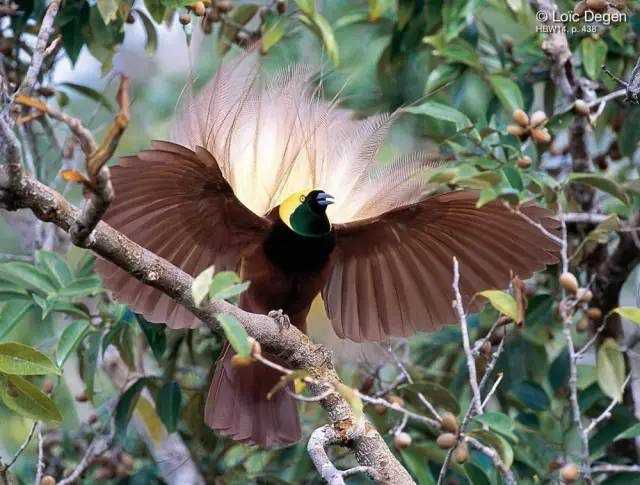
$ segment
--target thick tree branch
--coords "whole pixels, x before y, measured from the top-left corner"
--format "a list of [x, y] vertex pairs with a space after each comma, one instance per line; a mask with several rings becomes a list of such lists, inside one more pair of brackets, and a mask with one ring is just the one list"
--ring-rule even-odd
[[[262, 315], [248, 313], [229, 303], [215, 299], [208, 302], [200, 309], [193, 301], [191, 289], [193, 278], [178, 268], [135, 243], [103, 222], [99, 222], [92, 235], [83, 242], [83, 246], [124, 269], [139, 280], [156, 288], [178, 301], [210, 327], [217, 327], [216, 315], [221, 312], [233, 314], [245, 328], [250, 336], [256, 339], [266, 351], [279, 357], [290, 367], [305, 369], [316, 379], [327, 382], [339, 381], [329, 353], [323, 347], [314, 345], [308, 337], [291, 325], [282, 331], [273, 318]], [[356, 418], [348, 402], [341, 396], [333, 393], [319, 402], [327, 412], [332, 426], [338, 434], [343, 445], [351, 449], [360, 466], [371, 467], [378, 475], [378, 483], [408, 484], [414, 481], [391, 452], [378, 432], [363, 418]], [[80, 211], [55, 191], [23, 173], [19, 165], [2, 165], [0, 169], [0, 203], [12, 210], [23, 208], [32, 210], [39, 219], [53, 223], [68, 232], [80, 217]]]

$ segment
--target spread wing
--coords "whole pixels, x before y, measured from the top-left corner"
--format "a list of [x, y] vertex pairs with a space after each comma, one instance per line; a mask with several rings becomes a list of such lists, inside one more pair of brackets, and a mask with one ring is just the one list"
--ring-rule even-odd
[[[467, 191], [459, 191], [426, 198], [420, 202], [393, 210], [374, 218], [334, 226], [337, 242], [334, 267], [322, 293], [328, 314], [338, 335], [357, 341], [380, 341], [392, 336], [406, 336], [419, 330], [430, 331], [457, 321], [452, 306], [453, 256], [459, 259], [461, 276], [460, 285], [464, 303], [468, 305], [474, 293], [489, 288], [505, 288], [510, 281], [511, 271], [524, 279], [546, 265], [557, 262], [558, 245], [530, 223], [497, 202], [476, 209], [477, 194]], [[526, 205], [521, 211], [553, 232], [557, 224], [550, 212], [534, 205]], [[482, 303], [475, 300], [470, 309], [475, 310]]]
[[[194, 151], [175, 143], [155, 141], [151, 148], [134, 156], [122, 158], [119, 164], [110, 170], [116, 196], [105, 217], [105, 221], [137, 243], [155, 253], [194, 276], [214, 264], [216, 271], [235, 268], [243, 251], [260, 242], [271, 224], [268, 220], [255, 214], [240, 202], [223, 176], [215, 159], [206, 149], [198, 147]], [[161, 292], [140, 282], [113, 264], [101, 259], [96, 266], [106, 285], [119, 300], [127, 304], [153, 322], [165, 322], [172, 328], [196, 327], [200, 322], [189, 311]]]

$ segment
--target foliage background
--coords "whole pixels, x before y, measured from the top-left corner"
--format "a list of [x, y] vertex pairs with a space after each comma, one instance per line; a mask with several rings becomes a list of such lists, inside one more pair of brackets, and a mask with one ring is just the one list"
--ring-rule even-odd
[[[633, 220], [638, 208], [638, 152], [640, 108], [620, 99], [610, 102], [584, 137], [590, 160], [577, 172], [593, 172], [586, 190], [593, 197], [587, 204], [577, 199], [571, 173], [577, 169], [570, 147], [571, 127], [580, 117], [558, 91], [550, 75], [551, 64], [540, 47], [544, 37], [536, 31], [536, 7], [521, 0], [392, 1], [388, 0], [352, 1], [288, 2], [286, 13], [278, 16], [274, 3], [234, 2], [228, 16], [234, 24], [214, 22], [206, 35], [197, 16], [183, 29], [177, 15], [187, 13], [181, 1], [66, 0], [56, 21], [63, 43], [41, 84], [55, 90], [50, 100], [80, 118], [100, 136], [112, 116], [115, 73], [124, 72], [133, 79], [132, 119], [117, 152], [122, 155], [147, 147], [150, 139], [165, 137], [181, 91], [190, 78], [197, 87], [210, 78], [228, 44], [248, 40], [232, 26], [239, 22], [273, 42], [263, 58], [266, 68], [274, 71], [297, 61], [319, 67], [326, 97], [337, 96], [360, 116], [406, 107], [380, 154], [381, 163], [400, 153], [423, 149], [454, 160], [436, 176], [443, 185], [481, 189], [483, 201], [498, 197], [513, 204], [531, 199], [566, 212], [596, 212], [613, 216], [604, 226], [569, 225], [571, 266], [584, 287], [617, 244], [620, 224]], [[92, 270], [92, 258], [27, 216], [4, 213], [0, 223], [0, 249], [6, 262], [0, 265], [0, 342], [16, 341], [35, 347], [63, 366], [62, 374], [26, 378], [37, 386], [53, 382], [52, 400], [61, 415], [46, 472], [59, 477], [78, 462], [83, 447], [99, 429], [107, 426], [114, 406], [130, 411], [136, 402], [122, 397], [100, 365], [102, 352], [113, 344], [129, 369], [132, 383], [144, 372], [146, 387], [164, 403], [154, 424], [180, 434], [209, 482], [319, 483], [303, 443], [281, 450], [264, 451], [239, 445], [214, 435], [201, 421], [211, 364], [220, 352], [222, 337], [208, 330], [170, 331], [148, 324], [108, 298]], [[568, 402], [568, 356], [557, 307], [561, 297], [555, 266], [526, 284], [529, 303], [524, 326], [505, 325], [506, 345], [496, 370], [504, 377], [489, 407], [491, 417], [471, 423], [511, 466], [521, 483], [557, 482], [561, 464], [579, 461], [580, 445]], [[418, 412], [424, 413], [413, 391], [420, 389], [441, 409], [464, 415], [470, 400], [465, 359], [457, 326], [391, 345], [418, 384], [393, 390]], [[616, 75], [626, 78], [636, 62], [640, 29], [639, 2], [624, 2], [628, 20], [609, 27], [597, 25], [567, 35], [577, 71], [600, 95], [619, 88], [599, 67], [606, 63]], [[604, 335], [579, 362], [578, 386], [581, 409], [587, 419], [600, 415], [634, 367], [638, 371], [637, 325], [625, 322]], [[590, 438], [591, 459], [613, 463], [638, 463], [640, 393], [631, 392], [640, 376], [633, 376], [622, 404], [614, 406], [612, 416]], [[158, 466], [125, 418], [109, 458], [89, 469], [85, 482], [107, 479], [124, 483], [158, 483]], [[63, 126], [53, 126], [61, 151], [36, 122], [22, 134], [33, 137], [34, 167], [39, 178], [81, 202], [81, 189], [60, 179], [59, 168], [75, 166], [81, 157], [71, 149]], [[399, 371], [387, 350], [373, 347], [341, 349], [341, 374], [348, 384], [373, 394], [393, 382]], [[33, 44], [33, 26], [44, 15], [44, 0], [19, 2], [20, 15], [1, 18], [4, 66], [17, 57], [16, 77], [28, 66], [28, 46]], [[435, 443], [436, 432], [410, 421], [411, 446], [397, 453], [419, 483], [435, 483], [445, 454]], [[515, 108], [547, 112], [551, 144], [536, 143], [506, 133]], [[11, 456], [29, 433], [32, 421], [1, 404], [0, 457]], [[500, 477], [487, 457], [474, 451], [467, 463], [452, 466], [449, 483], [500, 483]], [[37, 454], [34, 440], [12, 469], [20, 482], [31, 482]], [[499, 314], [490, 307], [468, 319], [475, 339], [485, 334]], [[391, 443], [399, 415], [365, 410]], [[585, 318], [582, 308], [574, 315], [574, 342], [580, 348], [600, 322], [578, 323]], [[322, 411], [314, 403], [300, 405], [306, 433], [324, 422]], [[320, 342], [331, 329], [317, 306], [312, 316], [314, 337]], [[620, 304], [636, 306], [636, 276], [630, 272]], [[602, 479], [607, 483], [628, 483], [639, 475], [616, 474]], [[336, 454], [336, 463], [347, 468], [350, 459]], [[559, 2], [561, 11], [572, 11], [574, 2]], [[530, 169], [516, 162], [526, 156], [533, 160]], [[257, 7], [269, 6], [261, 21]], [[365, 483], [367, 478], [353, 477], [351, 483]], [[477, 358], [481, 372], [487, 359]]]

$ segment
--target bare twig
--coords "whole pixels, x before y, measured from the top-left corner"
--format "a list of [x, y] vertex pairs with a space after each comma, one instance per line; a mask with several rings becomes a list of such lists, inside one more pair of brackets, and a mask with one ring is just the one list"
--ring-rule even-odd
[[[600, 415], [591, 421], [589, 425], [585, 429], [585, 433], [588, 434], [592, 432], [600, 423], [610, 418], [611, 416], [611, 412], [616, 405], [621, 403], [616, 399], [612, 399], [611, 403], [607, 407]], [[631, 377], [630, 373], [625, 380], [622, 386], [621, 390], [621, 394], [623, 393]]]
[[307, 445], [307, 451], [320, 475], [329, 485], [344, 485], [344, 477], [357, 473], [364, 472], [368, 474], [374, 481], [379, 482], [381, 478], [376, 470], [370, 466], [361, 466], [342, 471], [337, 469], [331, 461], [326, 451], [326, 447], [330, 445], [343, 442], [344, 438], [332, 426], [325, 425], [312, 432]]
[[605, 464], [600, 465], [596, 465], [591, 468], [591, 472], [595, 474], [596, 473], [640, 473], [640, 465], [627, 465]]
[[0, 473], [5, 473], [17, 460], [21, 455], [30, 443], [35, 433], [38, 423], [38, 421], [34, 422], [26, 439], [25, 440], [8, 463], [1, 467]]
[[605, 214], [593, 213], [567, 213], [563, 215], [564, 223], [579, 223], [594, 224], [598, 224], [606, 220], [609, 216]]
[[38, 423], [37, 429], [38, 445], [38, 460], [36, 468], [35, 485], [41, 485], [45, 465], [44, 460], [44, 442], [42, 432], [42, 423]]
[[114, 438], [115, 433], [112, 429], [108, 434], [101, 434], [95, 437], [87, 448], [83, 456], [78, 464], [67, 477], [60, 481], [57, 485], [69, 485], [77, 481], [88, 467], [93, 463], [94, 459], [102, 455], [110, 448]]
[[475, 360], [471, 349], [466, 316], [462, 303], [462, 299], [459, 287], [460, 273], [458, 260], [455, 256], [453, 259], [453, 270], [454, 274], [453, 281], [453, 288], [455, 299], [454, 304], [460, 323], [462, 333], [463, 345], [466, 356], [470, 384], [477, 413], [482, 415], [482, 402], [479, 389], [475, 364]]
[[516, 485], [517, 482], [513, 473], [502, 460], [500, 456], [495, 449], [485, 445], [478, 440], [466, 434], [464, 438], [469, 445], [478, 450], [490, 458], [496, 468], [497, 468], [501, 475], [506, 485]]
[[54, 29], [54, 20], [58, 12], [62, 0], [52, 0], [48, 7], [41, 23], [35, 46], [27, 72], [18, 91], [20, 93], [31, 93], [41, 69], [49, 39]]

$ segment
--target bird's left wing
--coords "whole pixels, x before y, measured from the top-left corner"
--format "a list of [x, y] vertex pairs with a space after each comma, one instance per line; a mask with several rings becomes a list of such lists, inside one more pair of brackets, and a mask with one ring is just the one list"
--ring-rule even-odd
[[[452, 306], [453, 256], [458, 258], [461, 272], [460, 287], [464, 302], [467, 306], [475, 293], [488, 288], [503, 288], [508, 285], [512, 272], [523, 278], [557, 261], [558, 245], [535, 226], [496, 201], [476, 209], [477, 194], [469, 191], [458, 191], [430, 197], [416, 203], [393, 210], [376, 217], [351, 223], [334, 225], [337, 241], [333, 267], [329, 279], [322, 292], [328, 314], [338, 335], [357, 341], [380, 341], [392, 336], [406, 336], [419, 330], [429, 331], [457, 321]], [[532, 205], [525, 205], [520, 211], [554, 233], [557, 224], [548, 210]], [[471, 309], [476, 309], [479, 302], [475, 301]]]
[[[134, 156], [122, 158], [119, 164], [111, 169], [111, 177], [116, 196], [105, 216], [106, 222], [140, 245], [164, 258], [194, 277], [212, 264], [217, 270], [235, 269], [243, 251], [259, 244], [271, 225], [270, 221], [252, 212], [237, 199], [229, 183], [225, 180], [215, 159], [206, 149], [198, 147], [195, 151], [171, 142], [154, 141], [150, 150], [143, 151]], [[127, 304], [151, 321], [166, 323], [173, 328], [196, 327], [199, 323], [196, 317], [174, 300], [155, 289], [142, 283], [113, 264], [100, 259], [96, 266], [106, 285], [120, 301]]]

